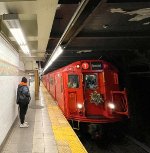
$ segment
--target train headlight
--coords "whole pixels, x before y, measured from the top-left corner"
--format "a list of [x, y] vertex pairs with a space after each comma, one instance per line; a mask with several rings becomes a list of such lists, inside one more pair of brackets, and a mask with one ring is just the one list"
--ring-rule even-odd
[[76, 65], [76, 69], [77, 67], [79, 70], [80, 66], [81, 65]]
[[108, 103], [108, 107], [111, 109], [115, 109], [115, 105], [112, 103]]
[[78, 103], [77, 106], [78, 109], [82, 109], [83, 107], [83, 105]]

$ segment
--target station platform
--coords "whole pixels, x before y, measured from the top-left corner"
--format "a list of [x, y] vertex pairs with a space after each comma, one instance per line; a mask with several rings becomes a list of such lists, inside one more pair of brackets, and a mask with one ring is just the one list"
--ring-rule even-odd
[[87, 153], [87, 152], [75, 133], [66, 119], [59, 108], [42, 83], [41, 83], [40, 87], [39, 98], [38, 100], [35, 100], [34, 95], [34, 83], [30, 83], [30, 91], [32, 99], [29, 105], [28, 111], [26, 116], [26, 120], [29, 124], [29, 128], [20, 128], [19, 125], [20, 125], [19, 118], [16, 119], [16, 121], [13, 126], [5, 143], [1, 152], [4, 153]]

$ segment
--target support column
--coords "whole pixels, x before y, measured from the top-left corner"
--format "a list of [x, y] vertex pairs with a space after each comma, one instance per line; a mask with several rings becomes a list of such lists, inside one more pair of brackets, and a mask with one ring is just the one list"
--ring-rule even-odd
[[38, 70], [34, 70], [35, 82], [35, 99], [38, 100], [39, 98], [39, 77]]

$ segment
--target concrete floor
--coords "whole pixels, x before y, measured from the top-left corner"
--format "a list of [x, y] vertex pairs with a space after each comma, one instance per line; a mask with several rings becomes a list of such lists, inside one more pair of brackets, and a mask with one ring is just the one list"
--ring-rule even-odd
[[29, 105], [28, 112], [27, 110], [26, 120], [29, 124], [29, 127], [27, 128], [21, 128], [19, 127], [20, 123], [18, 118], [6, 142], [2, 151], [2, 153], [58, 153], [57, 145], [55, 140], [51, 125], [46, 106], [41, 89], [40, 90], [40, 96], [39, 100], [35, 100], [34, 95], [34, 83], [31, 83], [30, 87], [30, 91], [32, 99]]

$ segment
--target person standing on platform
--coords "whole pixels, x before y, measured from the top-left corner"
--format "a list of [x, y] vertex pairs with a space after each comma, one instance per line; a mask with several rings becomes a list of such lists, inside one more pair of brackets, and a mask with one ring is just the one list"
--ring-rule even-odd
[[25, 128], [29, 127], [28, 123], [26, 122], [25, 121], [25, 117], [28, 107], [29, 101], [30, 103], [31, 98], [28, 86], [27, 85], [27, 78], [23, 77], [19, 85], [18, 84], [17, 95], [17, 99], [16, 101], [19, 106], [18, 107], [19, 116], [21, 124], [20, 123], [20, 128]]

